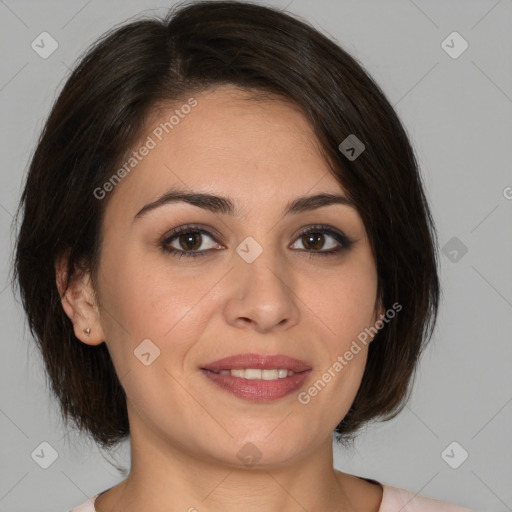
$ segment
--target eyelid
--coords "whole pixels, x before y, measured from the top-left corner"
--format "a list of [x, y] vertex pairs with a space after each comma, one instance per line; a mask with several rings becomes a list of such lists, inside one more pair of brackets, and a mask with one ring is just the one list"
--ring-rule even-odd
[[[217, 249], [211, 249], [191, 251], [186, 251], [174, 248], [168, 250], [166, 247], [172, 240], [182, 234], [189, 232], [193, 232], [208, 236], [218, 243], [217, 238], [223, 238], [217, 230], [210, 226], [205, 226], [197, 224], [184, 224], [170, 230], [162, 237], [159, 244], [165, 252], [173, 254], [180, 253], [180, 256], [192, 257], [206, 255]], [[327, 224], [313, 224], [299, 230], [294, 236], [293, 241], [290, 245], [295, 244], [300, 237], [312, 232], [321, 232], [335, 239], [338, 243], [340, 247], [333, 249], [316, 251], [304, 249], [295, 249], [302, 252], [312, 255], [333, 255], [338, 254], [347, 249], [355, 242], [351, 239], [341, 230]], [[208, 230], [214, 231], [215, 236], [211, 233]]]
[[[314, 224], [305, 228], [301, 228], [299, 232], [294, 236], [294, 240], [297, 240], [298, 237], [302, 236], [311, 232], [321, 232], [333, 237], [341, 244], [346, 247], [350, 246], [354, 241], [352, 240], [341, 230], [332, 226], [324, 224]], [[318, 252], [327, 252], [325, 251], [315, 251]], [[315, 252], [314, 250], [309, 252]]]
[[216, 229], [211, 226], [207, 225], [195, 224], [184, 224], [176, 227], [168, 231], [163, 235], [162, 239], [163, 243], [169, 240], [180, 234], [185, 233], [189, 231], [198, 232], [209, 236], [213, 238], [213, 234], [217, 239], [221, 239], [225, 238]]

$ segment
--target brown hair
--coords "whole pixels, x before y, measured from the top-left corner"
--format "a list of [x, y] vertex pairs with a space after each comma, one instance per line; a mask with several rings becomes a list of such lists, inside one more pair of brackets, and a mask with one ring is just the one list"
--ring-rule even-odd
[[[377, 267], [379, 296], [385, 309], [397, 302], [403, 307], [399, 314], [379, 331], [370, 347], [361, 386], [349, 411], [336, 428], [338, 442], [348, 443], [362, 424], [373, 419], [390, 420], [403, 408], [409, 395], [418, 357], [431, 337], [437, 315], [439, 296], [436, 235], [414, 154], [402, 124], [384, 94], [358, 62], [335, 43], [301, 19], [273, 8], [238, 1], [202, 1], [177, 5], [164, 19], [141, 19], [112, 30], [94, 44], [68, 78], [51, 111], [33, 155], [15, 221], [23, 208], [23, 216], [16, 244], [14, 279], [18, 282], [30, 329], [42, 353], [52, 391], [57, 396], [65, 423], [70, 418], [104, 448], [110, 448], [130, 435], [125, 396], [105, 343], [92, 347], [76, 339], [71, 322], [63, 310], [55, 280], [55, 261], [61, 254], [68, 254], [68, 277], [79, 268], [97, 269], [101, 235], [101, 220], [108, 198], [100, 202], [92, 192], [107, 181], [139, 136], [145, 119], [158, 104], [182, 100], [194, 93], [223, 84], [233, 84], [250, 91], [277, 94], [299, 106], [309, 121], [333, 173], [359, 211], [367, 231]], [[352, 133], [365, 144], [365, 149], [356, 159], [350, 159], [337, 148]]]

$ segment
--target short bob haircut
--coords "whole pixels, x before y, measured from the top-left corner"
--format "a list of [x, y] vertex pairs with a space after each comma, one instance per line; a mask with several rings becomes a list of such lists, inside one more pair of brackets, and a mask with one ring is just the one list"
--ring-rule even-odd
[[[308, 120], [329, 168], [356, 206], [366, 228], [377, 267], [377, 293], [385, 310], [396, 302], [403, 306], [399, 314], [380, 329], [370, 347], [362, 382], [351, 408], [335, 429], [337, 442], [350, 445], [358, 429], [371, 420], [387, 421], [400, 413], [409, 397], [419, 357], [432, 336], [438, 312], [439, 293], [437, 237], [412, 147], [400, 120], [381, 89], [353, 57], [301, 18], [271, 7], [236, 1], [202, 1], [179, 3], [162, 18], [142, 18], [116, 27], [100, 38], [80, 60], [55, 101], [34, 152], [15, 219], [24, 211], [15, 247], [14, 274], [32, 334], [42, 354], [51, 389], [57, 398], [65, 424], [71, 419], [80, 430], [91, 435], [102, 448], [110, 449], [130, 435], [125, 395], [105, 343], [92, 347], [76, 339], [71, 321], [64, 312], [56, 284], [55, 263], [60, 255], [68, 256], [67, 276], [81, 269], [90, 269], [94, 284], [101, 245], [101, 220], [109, 197], [99, 201], [93, 192], [113, 175], [141, 137], [147, 119], [160, 107], [174, 105], [198, 93], [223, 85], [235, 85], [259, 98], [280, 98], [299, 107]], [[366, 146], [357, 159], [349, 158], [338, 147], [352, 133]]]

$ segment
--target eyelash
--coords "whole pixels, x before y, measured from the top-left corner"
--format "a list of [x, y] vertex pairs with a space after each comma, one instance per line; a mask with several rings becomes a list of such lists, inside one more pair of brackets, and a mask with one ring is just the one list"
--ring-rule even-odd
[[[159, 244], [162, 250], [166, 253], [180, 258], [183, 257], [192, 258], [204, 256], [216, 249], [212, 249], [200, 251], [186, 251], [173, 248], [169, 248], [169, 243], [181, 235], [191, 233], [198, 233], [206, 235], [215, 240], [212, 234], [194, 225], [185, 225], [170, 231], [172, 232], [166, 234]], [[307, 257], [312, 258], [318, 256], [334, 256], [349, 248], [354, 242], [344, 234], [325, 225], [313, 225], [303, 231], [297, 236], [296, 240], [307, 234], [314, 233], [320, 233], [332, 236], [342, 246], [337, 248], [326, 251], [302, 250], [300, 251], [307, 253]]]

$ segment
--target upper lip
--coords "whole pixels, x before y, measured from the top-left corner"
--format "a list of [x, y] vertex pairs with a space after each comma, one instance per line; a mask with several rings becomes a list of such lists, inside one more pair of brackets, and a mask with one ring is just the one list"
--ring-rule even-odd
[[238, 354], [220, 359], [206, 364], [202, 368], [208, 370], [217, 371], [235, 369], [246, 369], [250, 368], [257, 369], [285, 369], [290, 370], [296, 373], [311, 370], [311, 366], [301, 360], [281, 354], [273, 355], [264, 355], [253, 353], [246, 353], [244, 354]]

